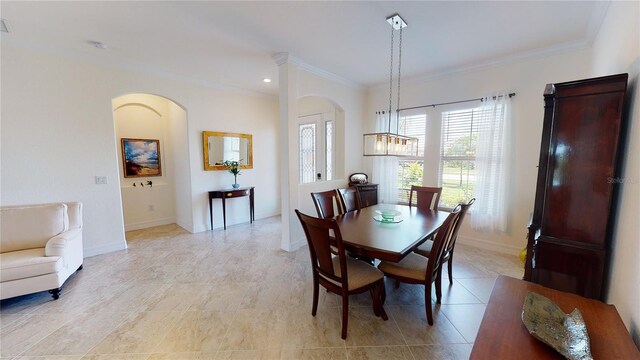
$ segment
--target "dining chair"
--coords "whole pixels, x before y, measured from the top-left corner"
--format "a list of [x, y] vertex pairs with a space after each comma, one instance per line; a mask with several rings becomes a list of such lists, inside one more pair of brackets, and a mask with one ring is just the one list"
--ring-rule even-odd
[[[452, 272], [452, 260], [456, 241], [459, 229], [468, 210], [475, 201], [477, 199], [473, 198], [469, 202], [465, 203], [460, 203], [459, 206], [461, 207], [460, 216], [457, 227], [454, 232], [452, 241], [449, 243], [447, 248], [445, 248], [441, 265], [447, 262], [448, 268], [448, 274], [450, 285], [453, 285]], [[433, 241], [428, 240], [418, 247], [414, 252], [418, 254], [426, 257], [430, 257], [433, 244]], [[442, 269], [439, 270], [441, 273]]]
[[439, 229], [434, 239], [431, 252], [432, 256], [428, 258], [414, 253], [410, 253], [398, 263], [383, 261], [377, 266], [385, 275], [397, 281], [412, 284], [421, 284], [425, 286], [425, 304], [427, 320], [429, 325], [433, 325], [433, 320], [431, 298], [431, 285], [435, 281], [436, 301], [439, 305], [441, 301], [441, 284], [440, 269], [444, 251], [452, 240], [455, 230], [460, 218], [461, 206], [456, 206]]
[[442, 189], [441, 187], [425, 187], [412, 185], [411, 188], [409, 198], [409, 206], [413, 206], [413, 197], [414, 191], [416, 194], [416, 208], [422, 209], [437, 210]]
[[330, 191], [316, 192], [312, 192], [311, 194], [318, 216], [323, 219], [328, 219], [345, 212], [343, 209], [340, 198], [339, 197], [339, 193], [335, 190], [328, 190]]
[[361, 204], [358, 192], [353, 186], [348, 188], [341, 188], [337, 189], [339, 196], [343, 212], [350, 212], [348, 211], [358, 210], [361, 208]]
[[[313, 270], [313, 293], [312, 316], [316, 316], [318, 304], [319, 284], [329, 291], [341, 296], [342, 300], [342, 339], [346, 339], [348, 322], [348, 303], [349, 295], [357, 294], [369, 291], [372, 297], [374, 314], [387, 321], [388, 317], [384, 310], [382, 302], [385, 290], [383, 273], [375, 267], [360, 261], [352, 259], [346, 256], [340, 230], [335, 219], [324, 219], [308, 216], [296, 209], [295, 211], [301, 223], [307, 240]], [[333, 231], [333, 239], [338, 250], [338, 256], [332, 256], [330, 248], [330, 230]]]

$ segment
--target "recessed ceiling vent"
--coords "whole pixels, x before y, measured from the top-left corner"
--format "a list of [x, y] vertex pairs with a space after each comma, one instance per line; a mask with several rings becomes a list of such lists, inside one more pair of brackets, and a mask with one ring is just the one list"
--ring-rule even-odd
[[0, 19], [0, 31], [7, 33], [11, 32], [9, 31], [10, 28], [7, 20], [3, 19]]

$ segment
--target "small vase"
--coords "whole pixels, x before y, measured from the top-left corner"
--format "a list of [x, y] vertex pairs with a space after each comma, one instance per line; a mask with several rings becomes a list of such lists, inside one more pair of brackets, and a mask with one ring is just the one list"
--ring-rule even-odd
[[241, 186], [237, 183], [233, 183], [235, 184], [232, 184], [232, 188], [236, 189], [240, 187]]

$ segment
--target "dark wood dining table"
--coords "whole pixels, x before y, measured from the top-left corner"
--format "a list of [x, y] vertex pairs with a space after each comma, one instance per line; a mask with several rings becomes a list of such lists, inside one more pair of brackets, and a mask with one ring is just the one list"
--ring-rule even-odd
[[[379, 204], [349, 212], [335, 217], [338, 223], [343, 240], [346, 249], [355, 254], [388, 261], [398, 262], [437, 231], [449, 214], [448, 212], [432, 210], [421, 210], [416, 207], [411, 207], [403, 205]], [[376, 210], [391, 209], [398, 210], [401, 214], [402, 221], [395, 223], [387, 223], [374, 220], [374, 216], [377, 215]]]

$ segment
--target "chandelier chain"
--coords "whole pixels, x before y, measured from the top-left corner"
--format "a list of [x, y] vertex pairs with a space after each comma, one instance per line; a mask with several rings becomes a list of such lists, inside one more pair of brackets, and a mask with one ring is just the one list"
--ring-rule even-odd
[[[399, 49], [398, 54], [399, 52], [398, 66], [397, 87], [397, 117], [397, 121], [399, 121], [400, 98], [401, 73], [402, 45], [402, 36], [403, 28], [401, 27], [399, 31]], [[399, 127], [397, 130], [399, 131]]]
[[394, 30], [392, 26], [391, 28], [391, 38], [390, 61], [390, 69], [389, 92], [389, 105], [388, 114], [389, 122], [388, 120], [389, 126], [388, 130], [390, 133], [391, 129], [391, 120], [392, 98], [393, 76], [393, 61], [394, 55], [393, 57], [394, 47]]

